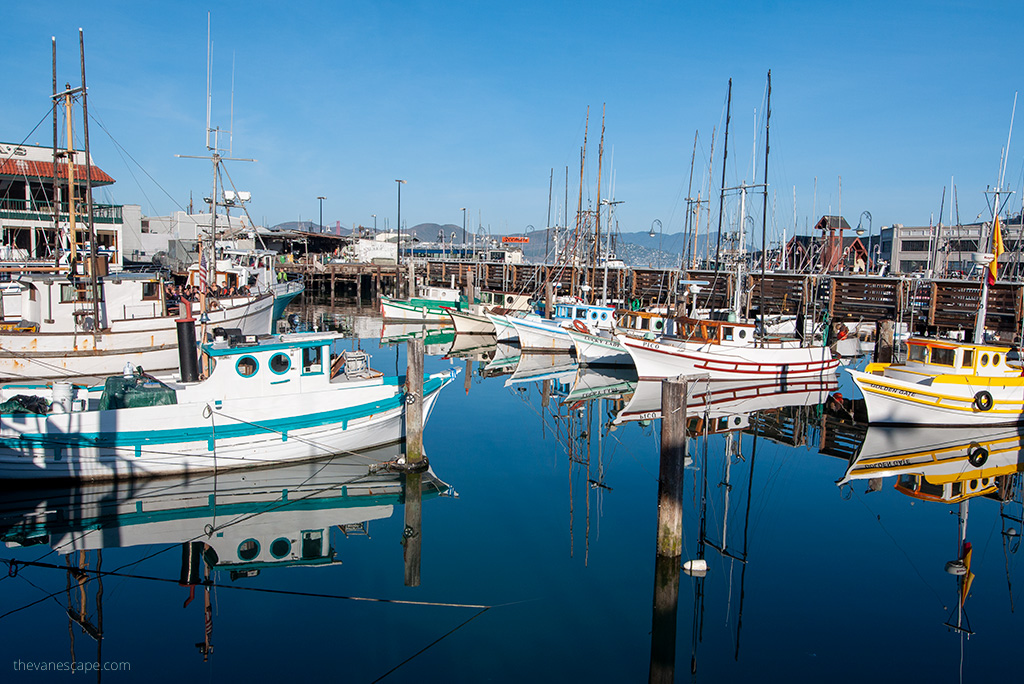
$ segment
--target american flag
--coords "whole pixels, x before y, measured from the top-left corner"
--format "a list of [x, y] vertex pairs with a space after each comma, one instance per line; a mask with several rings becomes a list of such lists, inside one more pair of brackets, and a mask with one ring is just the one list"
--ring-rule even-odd
[[205, 253], [205, 251], [201, 250], [199, 269], [199, 286], [201, 292], [205, 293], [207, 286], [207, 263]]

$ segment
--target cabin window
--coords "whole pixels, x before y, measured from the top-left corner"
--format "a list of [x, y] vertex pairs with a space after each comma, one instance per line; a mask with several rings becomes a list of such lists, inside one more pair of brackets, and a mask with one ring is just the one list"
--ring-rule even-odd
[[579, 319], [585, 319], [586, 317], [586, 310], [584, 309], [577, 309], [576, 312], [576, 318]]
[[595, 311], [591, 311], [590, 313], [590, 317], [592, 320], [596, 320], [598, 316], [597, 312]]
[[286, 372], [290, 369], [291, 363], [290, 359], [285, 353], [278, 353], [271, 357], [269, 364], [271, 370], [276, 374], [282, 374]]
[[987, 353], [983, 353], [980, 358], [980, 362], [983, 367], [988, 365], [989, 361], [989, 356]]
[[995, 366], [999, 365], [1000, 361], [1000, 355], [998, 354], [994, 354], [992, 358], [992, 362], [993, 366]]
[[973, 367], [973, 350], [964, 350], [963, 355], [962, 367]]
[[648, 330], [650, 322], [649, 319], [645, 318], [641, 318], [640, 321], [640, 330]]
[[920, 345], [911, 345], [909, 351], [909, 360], [921, 363], [925, 363], [927, 359], [927, 347]]
[[514, 303], [514, 298], [512, 295], [508, 295], [506, 299], [506, 303], [510, 306]]
[[279, 559], [283, 558], [289, 554], [291, 550], [291, 542], [287, 538], [281, 537], [273, 541], [270, 546], [270, 553], [275, 559]]
[[740, 329], [738, 335], [740, 339], [745, 339], [747, 331], [744, 329]]
[[[91, 287], [84, 285], [80, 287], [70, 283], [61, 283], [60, 293], [61, 301], [65, 303], [70, 302], [82, 302], [91, 301]], [[102, 287], [100, 290], [100, 299], [102, 302]]]
[[239, 558], [244, 561], [253, 561], [259, 554], [260, 550], [260, 546], [257, 540], [251, 538], [244, 541], [239, 545], [237, 553]]
[[143, 300], [160, 300], [160, 284], [157, 282], [142, 282], [142, 292]]
[[31, 287], [29, 290], [29, 301], [35, 302], [37, 298], [36, 295], [37, 295], [37, 291], [35, 287]]
[[322, 556], [323, 538], [322, 530], [317, 530], [313, 531], [302, 531], [302, 558], [307, 559], [318, 558]]
[[302, 366], [304, 374], [316, 374], [321, 373], [323, 369], [322, 362], [322, 347], [317, 346], [303, 348], [302, 353]]
[[606, 312], [602, 312], [600, 317], [602, 321], [607, 320], [608, 317], [608, 313]]
[[953, 366], [955, 358], [955, 350], [953, 349], [937, 347], [933, 347], [931, 351], [931, 363], [940, 365]]
[[258, 362], [253, 356], [245, 356], [240, 358], [236, 364], [236, 370], [241, 377], [251, 377], [256, 374], [258, 367]]
[[734, 329], [731, 327], [723, 327], [723, 334], [724, 332], [723, 339], [729, 341], [734, 340]]

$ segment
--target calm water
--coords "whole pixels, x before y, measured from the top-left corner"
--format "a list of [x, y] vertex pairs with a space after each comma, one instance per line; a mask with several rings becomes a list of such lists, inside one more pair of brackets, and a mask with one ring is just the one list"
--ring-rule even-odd
[[[675, 681], [1015, 681], [1020, 677], [1016, 654], [1024, 622], [1014, 608], [1023, 579], [1018, 553], [1020, 504], [983, 496], [970, 499], [967, 532], [975, 577], [958, 623], [973, 630], [969, 639], [945, 626], [958, 621], [958, 580], [944, 566], [959, 555], [958, 506], [908, 496], [887, 476], [879, 488], [865, 478], [837, 487], [864, 439], [872, 453], [908, 456], [937, 444], [948, 453], [966, 452], [973, 441], [990, 447], [990, 468], [1005, 474], [1019, 469], [1022, 439], [1015, 430], [979, 435], [950, 431], [868, 431], [817, 405], [835, 386], [791, 387], [785, 395], [756, 398], [743, 386], [712, 395], [713, 407], [691, 409], [690, 459], [684, 474], [684, 560], [704, 557], [710, 569], [703, 579], [680, 574], [675, 616], [654, 623], [659, 432], [656, 393], [625, 374], [579, 374], [557, 357], [510, 359], [487, 364], [462, 358], [427, 357], [428, 372], [458, 366], [462, 375], [441, 394], [424, 434], [432, 471], [422, 482], [421, 531], [407, 533], [402, 477], [369, 468], [394, 456], [394, 449], [261, 473], [47, 492], [7, 492], [1, 500], [3, 534], [30, 546], [7, 545], [2, 558], [56, 566], [24, 566], [0, 580], [0, 652], [5, 681], [42, 681], [71, 675], [25, 671], [25, 664], [101, 662], [130, 665], [130, 672], [103, 672], [104, 681], [308, 681], [647, 681], [654, 642], [659, 664], [674, 669]], [[375, 337], [347, 343], [369, 350], [379, 371], [405, 371], [403, 329], [345, 315], [306, 312], [308, 319]], [[407, 559], [420, 546], [419, 586], [406, 586]], [[447, 352], [452, 336], [430, 333], [427, 352]], [[101, 583], [65, 569], [80, 564], [106, 572]], [[70, 611], [104, 634], [99, 643], [68, 617]], [[203, 546], [182, 547], [185, 540], [203, 540], [214, 569], [199, 561]], [[213, 589], [184, 586], [209, 573]], [[847, 377], [840, 376], [840, 392], [853, 397]], [[785, 407], [751, 413], [760, 404]]]

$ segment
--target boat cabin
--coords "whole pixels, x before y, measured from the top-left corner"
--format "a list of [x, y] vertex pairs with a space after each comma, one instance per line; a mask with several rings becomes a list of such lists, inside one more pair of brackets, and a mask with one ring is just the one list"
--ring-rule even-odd
[[675, 321], [675, 336], [679, 339], [684, 341], [705, 344], [721, 344], [741, 346], [745, 346], [753, 342], [755, 338], [755, 324], [701, 319], [680, 318]]
[[984, 476], [973, 479], [961, 479], [932, 481], [928, 476], [917, 473], [906, 473], [900, 475], [894, 487], [903, 494], [916, 499], [949, 504], [955, 504], [973, 497], [991, 495], [997, 491], [997, 482], [995, 477]]
[[479, 293], [479, 303], [485, 307], [498, 307], [512, 311], [528, 311], [532, 308], [531, 303], [531, 297], [528, 295], [512, 292], [490, 291], [484, 290]]
[[77, 277], [73, 282], [63, 275], [41, 275], [27, 274], [21, 277], [21, 320], [16, 323], [5, 322], [4, 328], [37, 332], [72, 333], [108, 329], [112, 321], [153, 318], [166, 316], [166, 306], [162, 279], [154, 275], [123, 273], [102, 278], [98, 282], [99, 307], [99, 325], [95, 320], [91, 286], [88, 277]]
[[1019, 377], [1022, 373], [1017, 350], [1010, 347], [995, 345], [980, 345], [944, 340], [924, 338], [911, 338], [908, 342], [907, 360], [904, 365], [906, 370], [928, 374], [963, 375], [974, 375], [990, 377]]
[[650, 334], [654, 336], [674, 334], [675, 328], [673, 319], [661, 313], [641, 311], [619, 311], [616, 327], [631, 333], [637, 333], [643, 335]]
[[575, 323], [577, 321], [587, 325], [588, 327], [610, 329], [614, 328], [614, 315], [615, 311], [613, 307], [590, 305], [582, 303], [559, 303], [555, 305], [554, 320], [561, 322]]

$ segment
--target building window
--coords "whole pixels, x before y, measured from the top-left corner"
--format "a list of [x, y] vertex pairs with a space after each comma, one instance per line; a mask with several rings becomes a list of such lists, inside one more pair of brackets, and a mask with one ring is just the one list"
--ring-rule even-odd
[[931, 247], [931, 242], [928, 240], [903, 240], [900, 244], [901, 251], [915, 252], [920, 252], [929, 251]]

